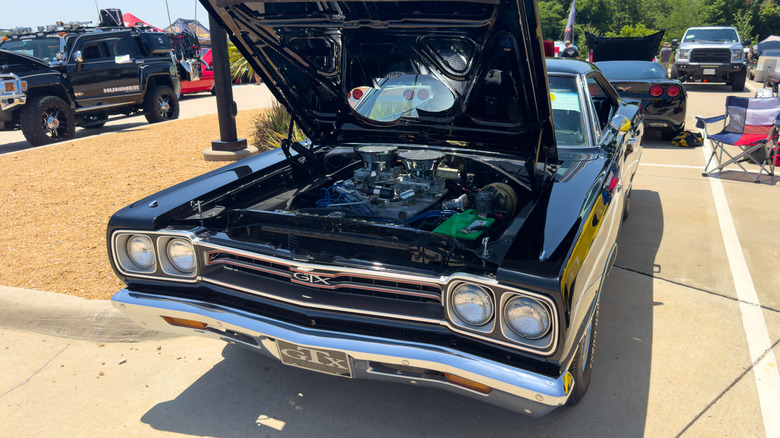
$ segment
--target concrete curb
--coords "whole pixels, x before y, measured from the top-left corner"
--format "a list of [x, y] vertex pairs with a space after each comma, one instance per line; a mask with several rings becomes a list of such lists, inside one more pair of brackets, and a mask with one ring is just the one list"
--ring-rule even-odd
[[25, 331], [67, 338], [91, 341], [116, 342], [133, 342], [145, 340], [171, 338], [175, 335], [143, 329], [126, 317], [107, 300], [87, 300], [82, 298], [48, 292], [4, 286], [0, 286], [0, 328]]

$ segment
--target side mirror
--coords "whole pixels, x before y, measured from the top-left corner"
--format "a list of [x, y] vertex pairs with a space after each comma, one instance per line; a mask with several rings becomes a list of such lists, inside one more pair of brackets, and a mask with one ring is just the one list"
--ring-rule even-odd
[[618, 114], [611, 119], [610, 124], [610, 128], [615, 132], [627, 132], [631, 129], [631, 124], [630, 120], [626, 117], [622, 115]]
[[673, 39], [671, 42], [671, 46], [673, 47], [677, 47], [679, 44], [678, 40], [677, 39]]
[[83, 61], [83, 59], [81, 51], [76, 51], [73, 53], [73, 57], [77, 63], [82, 63]]
[[752, 40], [748, 39], [741, 42], [743, 47], [748, 47], [752, 42]]

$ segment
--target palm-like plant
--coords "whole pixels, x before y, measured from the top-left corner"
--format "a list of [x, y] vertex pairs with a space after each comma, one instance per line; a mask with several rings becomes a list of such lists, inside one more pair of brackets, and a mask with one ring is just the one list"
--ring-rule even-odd
[[254, 71], [252, 67], [243, 55], [238, 50], [236, 46], [232, 42], [228, 41], [228, 52], [231, 74], [231, 78], [235, 80], [235, 79], [243, 77], [251, 77], [254, 75]]
[[[262, 150], [280, 147], [282, 140], [287, 138], [291, 121], [291, 116], [281, 104], [274, 102], [273, 106], [268, 110], [255, 117], [253, 123], [255, 128], [254, 132], [253, 141], [254, 145]], [[299, 127], [294, 126], [291, 141], [300, 141], [306, 139], [306, 137]]]

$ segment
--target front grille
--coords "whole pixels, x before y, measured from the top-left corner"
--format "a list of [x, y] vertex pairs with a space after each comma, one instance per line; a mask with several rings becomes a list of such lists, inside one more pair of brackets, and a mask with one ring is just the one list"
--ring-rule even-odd
[[403, 301], [441, 304], [442, 287], [436, 283], [406, 279], [399, 275], [380, 274], [366, 270], [357, 271], [353, 270], [346, 272], [313, 270], [305, 266], [298, 266], [264, 258], [223, 251], [208, 251], [205, 258], [207, 266], [217, 266], [255, 276], [279, 280], [319, 290], [335, 291], [339, 293], [384, 298]]
[[690, 62], [701, 63], [730, 63], [731, 59], [731, 52], [729, 49], [717, 48], [704, 48], [700, 49], [692, 49], [690, 57]]

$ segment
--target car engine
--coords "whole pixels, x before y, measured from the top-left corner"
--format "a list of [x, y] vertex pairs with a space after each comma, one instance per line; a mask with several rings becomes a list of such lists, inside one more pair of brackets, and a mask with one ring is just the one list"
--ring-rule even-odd
[[350, 178], [338, 180], [328, 187], [321, 187], [315, 208], [298, 208], [298, 212], [313, 212], [326, 213], [331, 217], [349, 216], [422, 229], [467, 240], [477, 240], [485, 231], [492, 235], [500, 231], [514, 215], [519, 202], [515, 190], [509, 185], [501, 181], [501, 175], [493, 169], [489, 171], [483, 169], [477, 174], [467, 173], [465, 164], [457, 165], [453, 162], [443, 165], [447, 155], [439, 151], [424, 149], [399, 150], [393, 145], [356, 146], [355, 151], [362, 161], [362, 167], [354, 170]]

